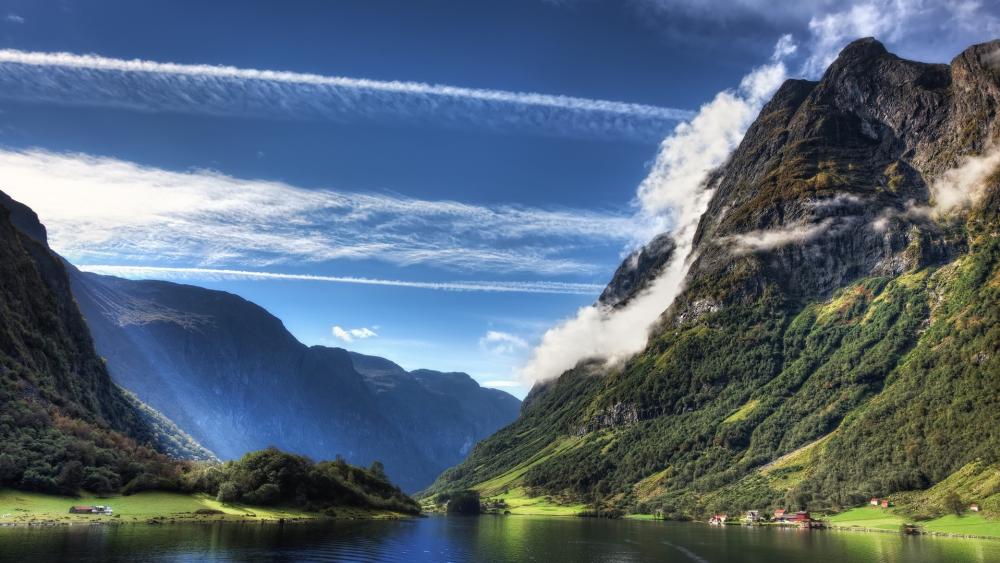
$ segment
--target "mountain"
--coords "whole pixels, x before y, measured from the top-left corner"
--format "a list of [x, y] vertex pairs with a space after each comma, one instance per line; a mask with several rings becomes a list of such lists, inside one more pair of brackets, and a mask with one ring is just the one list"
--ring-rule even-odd
[[273, 446], [320, 460], [340, 455], [354, 463], [383, 462], [388, 475], [408, 491], [425, 487], [444, 469], [461, 461], [476, 442], [516, 419], [521, 402], [507, 393], [481, 387], [466, 374], [446, 374], [422, 370], [410, 373], [388, 360], [321, 346], [307, 346], [296, 340], [276, 317], [251, 302], [225, 292], [160, 281], [134, 281], [82, 272], [68, 265], [74, 293], [93, 334], [97, 350], [107, 360], [110, 373], [118, 383], [177, 424], [222, 459], [236, 459], [248, 451]]
[[[1000, 468], [1000, 228], [1000, 119], [1000, 41], [970, 47], [946, 66], [898, 59], [872, 38], [847, 45], [819, 81], [789, 80], [776, 92], [726, 163], [706, 179], [714, 191], [698, 229], [683, 292], [662, 314], [642, 352], [618, 367], [590, 361], [532, 389], [517, 422], [480, 443], [465, 462], [443, 474], [427, 493], [474, 488], [487, 495], [522, 486], [528, 495], [570, 499], [627, 511], [659, 511], [671, 517], [702, 517], [714, 511], [775, 507], [826, 509], [856, 505], [871, 496], [899, 493], [914, 514], [940, 513], [944, 491], [979, 500], [989, 514], [1000, 514], [1000, 492], [995, 477]], [[674, 247], [658, 242], [623, 264], [600, 300], [605, 306], [617, 306], [649, 285]]]
[[66, 494], [85, 488], [95, 492], [108, 492], [141, 479], [174, 474], [176, 466], [164, 453], [196, 459], [206, 453], [168, 422], [145, 410], [112, 382], [105, 365], [94, 351], [91, 336], [71, 294], [69, 279], [60, 259], [48, 249], [45, 231], [33, 213], [0, 191], [0, 446], [0, 486]]

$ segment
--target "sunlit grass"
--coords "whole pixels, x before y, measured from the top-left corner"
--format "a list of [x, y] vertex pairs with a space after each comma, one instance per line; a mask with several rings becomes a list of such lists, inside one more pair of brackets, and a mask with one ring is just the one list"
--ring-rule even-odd
[[[245, 520], [268, 521], [317, 518], [321, 515], [289, 507], [258, 507], [224, 504], [205, 494], [187, 494], [151, 491], [127, 496], [100, 497], [87, 494], [77, 497], [67, 497], [3, 489], [0, 492], [0, 523], [56, 522], [61, 523], [105, 522], [143, 522], [155, 519], [186, 520]], [[336, 512], [338, 518], [374, 518], [396, 516], [388, 512], [384, 513], [353, 507], [337, 507]], [[114, 511], [114, 516], [69, 514], [69, 508], [74, 505], [96, 505], [110, 505]], [[222, 513], [196, 514], [199, 510], [218, 511]]]

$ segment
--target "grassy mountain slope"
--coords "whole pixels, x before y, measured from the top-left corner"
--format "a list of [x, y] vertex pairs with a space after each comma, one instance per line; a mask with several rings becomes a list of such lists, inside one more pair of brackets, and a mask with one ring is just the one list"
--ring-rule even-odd
[[[663, 315], [644, 351], [619, 367], [584, 364], [533, 389], [517, 422], [479, 445], [466, 462], [444, 473], [429, 493], [461, 488], [524, 487], [528, 494], [640, 512], [659, 511], [677, 517], [699, 517], [712, 511], [785, 506], [833, 509], [855, 505], [873, 495], [927, 489], [977, 463], [989, 468], [1000, 460], [997, 436], [1000, 390], [999, 220], [1000, 175], [991, 176], [975, 208], [941, 217], [909, 210], [935, 204], [930, 184], [969, 155], [981, 155], [1000, 140], [998, 42], [972, 47], [949, 65], [926, 65], [898, 59], [872, 39], [850, 44], [819, 82], [789, 81], [774, 95], [727, 164], [709, 178], [716, 190], [696, 236], [696, 253], [682, 294]], [[965, 479], [965, 494], [984, 501], [1000, 492], [995, 485], [972, 487]], [[940, 501], [926, 496], [913, 503], [933, 513]], [[785, 243], [752, 246], [765, 233]]]

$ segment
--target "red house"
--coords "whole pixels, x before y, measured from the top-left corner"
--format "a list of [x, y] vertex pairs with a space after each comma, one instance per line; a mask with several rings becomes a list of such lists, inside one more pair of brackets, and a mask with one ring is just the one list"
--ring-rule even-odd
[[882, 508], [886, 508], [890, 507], [890, 503], [889, 499], [882, 499], [880, 504]]
[[773, 514], [773, 516], [774, 520], [779, 521], [784, 521], [786, 517], [786, 510], [784, 509], [776, 509]]
[[78, 514], [90, 514], [94, 513], [94, 507], [87, 505], [75, 505], [70, 508], [69, 513]]
[[807, 523], [811, 521], [811, 514], [807, 511], [799, 511], [794, 515], [793, 521], [797, 523]]

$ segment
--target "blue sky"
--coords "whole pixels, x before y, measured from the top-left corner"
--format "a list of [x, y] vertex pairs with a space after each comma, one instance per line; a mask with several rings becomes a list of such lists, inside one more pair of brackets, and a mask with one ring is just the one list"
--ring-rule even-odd
[[[802, 2], [781, 12], [753, 0], [730, 3], [676, 0], [558, 1], [100, 2], [0, 1], [0, 129], [0, 188], [36, 208], [53, 234], [53, 246], [75, 263], [131, 276], [173, 279], [237, 293], [271, 310], [300, 340], [385, 356], [405, 366], [462, 371], [521, 396], [531, 383], [518, 375], [547, 329], [592, 303], [626, 252], [662, 229], [682, 225], [683, 166], [659, 143], [728, 90], [747, 108], [724, 133], [695, 125], [693, 134], [723, 139], [705, 146], [726, 152], [766, 95], [740, 82], [766, 64], [772, 78], [817, 75], [844, 42], [875, 33], [900, 55], [946, 62], [968, 44], [1000, 34], [995, 6], [973, 2]], [[655, 196], [639, 188], [666, 169]], [[290, 275], [299, 279], [254, 276], [246, 272]], [[775, 49], [783, 35], [794, 48]]]

